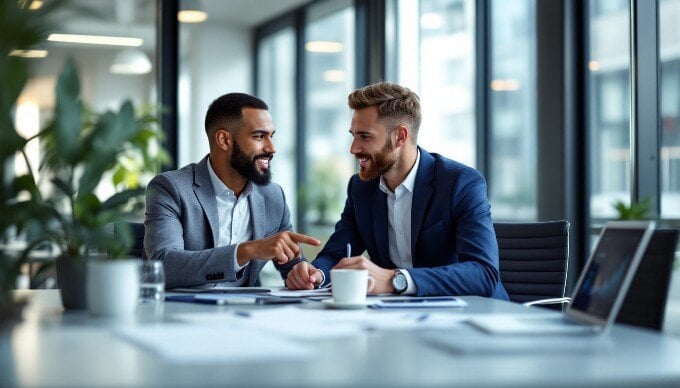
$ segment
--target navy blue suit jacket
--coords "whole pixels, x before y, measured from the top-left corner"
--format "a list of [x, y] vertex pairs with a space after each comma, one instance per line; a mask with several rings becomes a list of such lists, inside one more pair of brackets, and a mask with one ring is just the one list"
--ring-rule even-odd
[[[417, 295], [479, 295], [508, 300], [508, 296], [500, 281], [498, 251], [487, 195], [485, 180], [479, 172], [467, 166], [436, 154], [431, 154], [420, 148], [420, 162], [415, 181], [411, 216], [413, 269], [408, 269], [417, 287]], [[356, 175], [349, 180], [345, 207], [333, 234], [313, 263], [330, 280], [330, 270], [342, 258], [346, 256], [346, 244], [351, 243], [353, 257], [367, 251], [372, 261], [382, 268], [396, 268], [389, 257], [388, 234], [387, 197], [379, 188], [379, 178], [364, 182]]]

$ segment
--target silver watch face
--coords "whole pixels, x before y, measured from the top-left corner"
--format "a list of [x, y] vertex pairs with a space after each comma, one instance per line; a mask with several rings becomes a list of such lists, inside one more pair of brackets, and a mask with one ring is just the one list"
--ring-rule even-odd
[[392, 280], [392, 284], [396, 291], [400, 292], [404, 291], [407, 287], [407, 281], [405, 276], [400, 272], [396, 272], [396, 273]]

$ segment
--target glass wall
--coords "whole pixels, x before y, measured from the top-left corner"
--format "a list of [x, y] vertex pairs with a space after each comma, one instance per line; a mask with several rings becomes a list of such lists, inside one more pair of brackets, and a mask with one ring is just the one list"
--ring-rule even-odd
[[298, 190], [305, 212], [305, 223], [308, 234], [325, 241], [333, 230], [333, 226], [339, 219], [346, 197], [346, 186], [349, 179], [356, 171], [356, 163], [349, 151], [351, 137], [348, 132], [352, 115], [347, 105], [347, 96], [355, 87], [355, 13], [350, 1], [328, 1], [309, 7], [305, 25], [306, 32], [304, 38], [305, 82], [304, 99], [306, 113], [304, 118], [306, 163], [298, 168], [305, 169], [306, 183]]
[[393, 32], [392, 50], [387, 59], [390, 65], [386, 79], [406, 86], [418, 93], [421, 99], [423, 117], [418, 139], [419, 145], [431, 152], [435, 152], [474, 167], [476, 163], [475, 91], [475, 43], [474, 39], [475, 23], [475, 2], [471, 0], [399, 0], [388, 4], [395, 8], [391, 10], [393, 20], [386, 20]]
[[490, 116], [490, 156], [489, 193], [494, 218], [498, 220], [511, 219], [533, 220], [537, 214], [536, 203], [536, 173], [538, 166], [536, 158], [536, 63], [535, 0], [523, 0], [507, 1], [495, 0], [491, 3], [490, 42], [491, 51]]
[[619, 200], [629, 205], [631, 196], [630, 121], [630, 12], [627, 1], [589, 1], [589, 17], [588, 23], [589, 49], [587, 53], [588, 67], [588, 102], [590, 137], [591, 188], [590, 209], [592, 218], [612, 218], [617, 216], [613, 204]]
[[233, 9], [225, 5], [223, 0], [201, 0], [203, 13], [202, 17], [185, 19], [180, 16], [179, 37], [178, 122], [178, 167], [199, 161], [209, 153], [208, 141], [204, 127], [205, 114], [211, 102], [223, 94], [234, 92], [252, 93], [252, 59], [254, 55], [251, 40], [251, 27], [245, 22], [234, 20]]
[[680, 26], [678, 22], [680, 18], [680, 0], [661, 0], [659, 5], [660, 73], [660, 111], [661, 131], [660, 138], [661, 146], [660, 153], [661, 217], [666, 218], [680, 219]]
[[[155, 2], [134, 2], [123, 0], [92, 0], [68, 2], [57, 10], [60, 15], [54, 19], [60, 21], [46, 42], [37, 50], [26, 52], [19, 50], [11, 54], [27, 58], [29, 79], [18, 100], [15, 117], [16, 127], [20, 134], [27, 138], [36, 134], [50, 122], [55, 106], [55, 90], [57, 79], [67, 59], [73, 58], [79, 72], [81, 97], [86, 106], [93, 111], [118, 110], [124, 100], [130, 99], [138, 113], [145, 107], [156, 104], [156, 79], [157, 65], [154, 61], [156, 46]], [[48, 177], [41, 177], [38, 171], [42, 149], [38, 139], [29, 142], [26, 149], [31, 169], [37, 175], [39, 186], [44, 187]], [[113, 183], [108, 180], [97, 188], [97, 193], [104, 199], [114, 192]], [[28, 167], [22, 157], [17, 157], [14, 167], [16, 174], [26, 173]], [[43, 4], [35, 0], [32, 6], [38, 8]]]
[[287, 198], [287, 202], [291, 213], [293, 226], [298, 226], [296, 218], [297, 192], [295, 172], [296, 168], [296, 142], [295, 97], [295, 33], [293, 28], [289, 27], [266, 37], [261, 40], [258, 49], [258, 66], [257, 70], [258, 84], [257, 95], [268, 104], [275, 126], [275, 145], [277, 150], [272, 166], [273, 181], [281, 185]]

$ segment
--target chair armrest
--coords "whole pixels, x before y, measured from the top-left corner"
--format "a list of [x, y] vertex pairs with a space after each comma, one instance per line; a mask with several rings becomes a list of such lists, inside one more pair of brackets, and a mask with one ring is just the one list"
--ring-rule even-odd
[[561, 298], [554, 298], [542, 299], [523, 303], [524, 306], [545, 305], [562, 304], [568, 304], [571, 302], [571, 298], [567, 297], [563, 297]]

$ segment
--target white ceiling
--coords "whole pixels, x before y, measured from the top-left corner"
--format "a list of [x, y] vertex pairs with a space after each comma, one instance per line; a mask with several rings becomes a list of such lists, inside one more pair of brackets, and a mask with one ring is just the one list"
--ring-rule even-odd
[[311, 0], [203, 0], [203, 4], [204, 8], [208, 14], [208, 21], [218, 21], [232, 23], [241, 27], [254, 27], [274, 17], [296, 8], [299, 6], [309, 2]]

